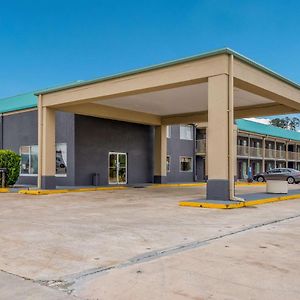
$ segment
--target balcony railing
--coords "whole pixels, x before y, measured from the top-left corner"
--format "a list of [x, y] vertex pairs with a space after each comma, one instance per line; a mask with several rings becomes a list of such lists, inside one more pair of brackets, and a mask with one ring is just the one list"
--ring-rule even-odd
[[265, 149], [265, 158], [269, 158], [273, 159], [271, 158], [275, 159], [277, 157], [277, 153], [275, 149]]
[[263, 150], [262, 148], [250, 147], [250, 157], [262, 157], [263, 155]]
[[[264, 150], [261, 148], [244, 146], [242, 145], [237, 145], [237, 156], [242, 157], [248, 157], [250, 153], [250, 158], [262, 158], [263, 156], [263, 151], [265, 151], [265, 158], [268, 159], [286, 160], [287, 157], [288, 159], [289, 160], [299, 160], [300, 162], [300, 152], [294, 152], [288, 151], [288, 153], [287, 154], [285, 150], [265, 149]], [[196, 153], [199, 154], [206, 154], [206, 141], [205, 139], [201, 139], [196, 141]]]
[[282, 150], [269, 149], [265, 149], [265, 158], [270, 159], [284, 159], [285, 161], [286, 157], [286, 151]]
[[282, 150], [276, 150], [276, 159], [284, 159], [285, 161], [286, 157], [286, 151]]
[[247, 146], [238, 145], [237, 148], [237, 155], [240, 156], [248, 157], [249, 153], [249, 147]]
[[206, 139], [198, 139], [200, 140], [196, 140], [196, 153], [201, 154], [205, 154], [206, 152]]
[[294, 152], [288, 151], [288, 159], [291, 160], [299, 160], [300, 158], [300, 153], [298, 152]]

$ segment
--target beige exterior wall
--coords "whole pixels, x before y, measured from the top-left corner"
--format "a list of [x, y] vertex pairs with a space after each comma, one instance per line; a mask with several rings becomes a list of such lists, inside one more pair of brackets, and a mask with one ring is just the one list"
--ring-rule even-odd
[[161, 126], [156, 126], [155, 129], [155, 143], [154, 148], [155, 146], [154, 153], [154, 176], [166, 176], [167, 174], [166, 164], [167, 150], [167, 126], [163, 125]]
[[56, 170], [56, 158], [55, 135], [55, 110], [51, 109], [52, 108], [43, 107], [42, 112], [42, 163], [41, 168], [42, 166], [42, 176], [55, 176]]
[[208, 177], [210, 179], [228, 179], [229, 170], [228, 166], [229, 146], [229, 137], [228, 133], [229, 129], [228, 124], [229, 124], [228, 113], [228, 76], [224, 74], [218, 76], [210, 77], [208, 83], [208, 117], [207, 140], [207, 149], [208, 153], [207, 157]]

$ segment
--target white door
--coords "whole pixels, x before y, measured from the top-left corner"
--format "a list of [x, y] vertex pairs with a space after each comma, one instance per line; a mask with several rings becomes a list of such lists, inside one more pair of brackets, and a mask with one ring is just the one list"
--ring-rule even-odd
[[125, 153], [111, 152], [109, 154], [109, 171], [108, 169], [109, 175], [109, 184], [126, 184], [127, 182], [127, 154]]

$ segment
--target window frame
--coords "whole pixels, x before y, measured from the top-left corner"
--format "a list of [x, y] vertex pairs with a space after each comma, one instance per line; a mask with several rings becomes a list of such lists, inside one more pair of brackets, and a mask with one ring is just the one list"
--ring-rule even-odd
[[[180, 129], [179, 135], [180, 139], [180, 140], [193, 141], [194, 137], [194, 127], [193, 125], [189, 125], [181, 124], [179, 129]], [[185, 129], [189, 128], [191, 131], [191, 137], [189, 138], [186, 137], [188, 136], [183, 137], [182, 134], [182, 128], [186, 128]]]
[[171, 125], [167, 125], [166, 132], [166, 137], [170, 139], [172, 135]]
[[[179, 159], [179, 171], [185, 173], [189, 173], [193, 172], [193, 162], [194, 164], [193, 159], [193, 157], [191, 156], [180, 156]], [[191, 169], [187, 171], [181, 170], [181, 159], [183, 158], [187, 158], [191, 159]]]
[[[167, 173], [170, 173], [171, 171], [171, 157], [172, 156], [168, 155], [166, 157], [166, 169]], [[169, 164], [168, 161], [168, 157], [169, 159]]]
[[[31, 176], [35, 177], [38, 176], [38, 173], [29, 173], [29, 172], [31, 168], [31, 157], [32, 149], [33, 147], [37, 147], [37, 145], [21, 145], [19, 148], [19, 154], [21, 158], [20, 165], [20, 176], [22, 176], [26, 177]], [[24, 147], [28, 147], [29, 149], [28, 158], [29, 164], [28, 169], [28, 173], [22, 173], [22, 154], [21, 149]], [[38, 153], [37, 154], [38, 156]]]
[[[66, 165], [67, 169], [66, 173], [62, 174], [55, 174], [55, 177], [67, 177], [68, 172], [67, 159], [67, 151], [68, 147], [66, 142], [61, 142], [63, 143], [56, 143], [56, 149], [55, 154], [57, 150], [57, 146], [60, 145], [65, 144], [66, 146]], [[21, 145], [19, 148], [19, 153], [20, 157], [22, 155], [21, 150], [22, 147], [29, 147], [29, 170], [31, 167], [31, 148], [36, 146], [37, 147], [39, 146], [37, 145]], [[26, 174], [22, 173], [22, 166], [20, 163], [20, 176], [25, 177], [37, 177], [39, 172], [30, 174], [31, 173]], [[38, 156], [38, 153], [37, 154]], [[56, 157], [55, 158], [56, 160]]]
[[60, 143], [56, 143], [56, 151], [57, 153], [57, 149], [58, 145], [66, 145], [66, 163], [65, 161], [66, 167], [66, 172], [63, 174], [55, 174], [56, 177], [67, 177], [68, 169], [68, 161], [67, 148], [68, 150], [67, 144], [66, 142], [62, 142]]

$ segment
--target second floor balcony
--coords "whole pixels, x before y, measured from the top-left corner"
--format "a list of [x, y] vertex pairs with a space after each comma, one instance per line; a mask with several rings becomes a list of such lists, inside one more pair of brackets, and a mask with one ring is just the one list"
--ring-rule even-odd
[[[266, 148], [266, 149], [255, 147], [250, 147], [242, 145], [237, 145], [237, 155], [238, 157], [249, 158], [261, 158], [265, 157], [265, 159], [284, 160], [293, 160], [297, 161], [298, 159], [300, 162], [300, 152], [294, 152], [290, 151], [286, 152], [285, 150], [278, 149], [278, 150]], [[204, 139], [200, 139], [196, 141], [196, 153], [199, 155], [205, 155], [206, 153], [206, 140]]]

